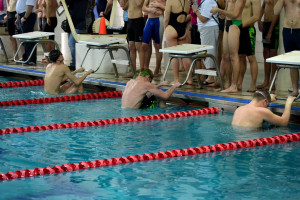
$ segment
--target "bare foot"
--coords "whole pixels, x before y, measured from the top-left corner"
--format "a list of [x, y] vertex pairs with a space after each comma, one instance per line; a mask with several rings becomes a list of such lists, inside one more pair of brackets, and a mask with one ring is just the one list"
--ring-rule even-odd
[[156, 73], [155, 72], [154, 77], [158, 77], [162, 76], [162, 73]]
[[238, 90], [236, 86], [230, 86], [230, 87], [226, 89], [221, 91], [223, 93], [238, 93]]
[[122, 77], [125, 78], [133, 78], [133, 74], [130, 73], [124, 76]]
[[238, 91], [242, 91], [242, 85], [238, 85], [237, 87]]
[[288, 96], [298, 97], [297, 96], [299, 95], [298, 90], [293, 92]]
[[181, 84], [179, 81], [174, 81], [170, 83], [170, 85], [174, 85], [178, 83]]
[[268, 87], [268, 83], [263, 82], [265, 83], [262, 84], [257, 86], [257, 89], [265, 89], [263, 88]]
[[220, 88], [215, 89], [216, 92], [219, 92], [223, 89]]
[[258, 89], [254, 86], [251, 86], [247, 91], [248, 92], [254, 92]]

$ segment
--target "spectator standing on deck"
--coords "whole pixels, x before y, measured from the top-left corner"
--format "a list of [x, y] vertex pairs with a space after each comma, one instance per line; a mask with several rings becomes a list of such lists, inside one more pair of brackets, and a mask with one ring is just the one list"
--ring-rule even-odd
[[[289, 52], [295, 50], [300, 50], [300, 0], [279, 0], [276, 4], [274, 9], [274, 13], [275, 17], [279, 16], [279, 15], [281, 11], [283, 7], [285, 11], [283, 28], [282, 33], [284, 45], [285, 52]], [[295, 96], [295, 97], [299, 95], [299, 70], [297, 69], [290, 69], [290, 72], [293, 90], [291, 96]]]
[[[18, 0], [16, 4], [16, 11], [18, 15], [18, 20], [21, 32], [22, 33], [34, 32], [34, 27], [36, 20], [37, 16], [35, 12], [34, 5], [35, 7], [36, 0]], [[35, 43], [24, 43], [23, 45], [24, 49], [24, 53], [22, 59], [24, 61], [26, 61], [31, 53], [34, 47]], [[27, 63], [24, 63], [30, 65], [35, 65], [36, 63], [37, 58], [36, 53], [36, 49], [35, 49], [31, 57]]]

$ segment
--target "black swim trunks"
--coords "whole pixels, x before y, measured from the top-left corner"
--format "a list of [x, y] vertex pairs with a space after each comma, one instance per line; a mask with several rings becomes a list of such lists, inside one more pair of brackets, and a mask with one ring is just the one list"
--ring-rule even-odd
[[251, 27], [246, 27], [241, 29], [240, 37], [239, 54], [246, 55], [248, 56], [255, 55], [255, 51], [256, 37], [256, 31], [254, 26], [249, 26]]
[[145, 96], [141, 104], [140, 110], [141, 109], [148, 109], [148, 108], [152, 109], [157, 107], [158, 106], [158, 102], [157, 98], [153, 95], [152, 96], [148, 98], [148, 96]]
[[242, 20], [227, 20], [226, 23], [225, 31], [228, 32], [229, 32], [229, 29], [231, 25], [235, 25], [239, 27], [240, 30], [242, 27]]
[[143, 32], [145, 24], [143, 16], [139, 18], [133, 19], [128, 19], [127, 31], [127, 35], [128, 41], [141, 42], [142, 42], [143, 36]]
[[[50, 25], [48, 25], [47, 20], [45, 26], [43, 30], [45, 32], [54, 32], [54, 30], [57, 25], [57, 18], [55, 17], [50, 17]], [[52, 36], [50, 36], [49, 39], [54, 40], [54, 35]]]
[[299, 41], [300, 35], [300, 29], [297, 29], [283, 28], [282, 34], [283, 36], [283, 40], [284, 44], [285, 52], [289, 52], [295, 50], [300, 50], [300, 39]]
[[16, 34], [16, 26], [15, 24], [16, 18], [15, 16], [16, 14], [15, 10], [14, 12], [7, 12], [7, 24], [9, 36], [10, 34], [11, 36]]
[[[263, 43], [263, 47], [265, 48], [274, 49], [278, 49], [279, 43], [279, 21], [278, 21], [275, 26], [272, 32], [271, 39], [270, 43]], [[271, 26], [271, 22], [263, 22], [263, 38], [264, 40], [267, 35], [270, 27]]]

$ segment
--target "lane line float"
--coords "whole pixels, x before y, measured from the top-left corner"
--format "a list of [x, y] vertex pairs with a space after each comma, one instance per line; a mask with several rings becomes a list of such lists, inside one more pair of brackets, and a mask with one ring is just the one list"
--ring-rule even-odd
[[22, 105], [37, 104], [54, 103], [59, 102], [76, 101], [87, 100], [98, 99], [113, 98], [117, 98], [122, 97], [122, 91], [113, 91], [109, 92], [102, 92], [85, 94], [81, 94], [66, 96], [48, 97], [42, 98], [28, 99], [20, 100], [0, 101], [0, 107], [3, 106], [13, 106]]
[[0, 181], [5, 181], [5, 180], [38, 176], [40, 176], [66, 172], [82, 170], [91, 168], [95, 168], [129, 163], [146, 161], [164, 159], [176, 157], [188, 156], [193, 155], [199, 154], [216, 152], [230, 150], [260, 146], [291, 142], [295, 142], [300, 140], [300, 133], [295, 133], [293, 134], [289, 134], [277, 136], [255, 139], [245, 141], [241, 141], [231, 142], [213, 145], [204, 146], [185, 149], [174, 150], [162, 152], [152, 153], [148, 153], [139, 155], [127, 156], [128, 157], [123, 156], [119, 158], [113, 158], [100, 160], [88, 161], [76, 163], [66, 164], [60, 165], [56, 165], [52, 167], [48, 166], [43, 168], [38, 168], [22, 170], [12, 171], [5, 173], [0, 173]]
[[40, 79], [41, 80], [30, 80], [22, 81], [8, 82], [0, 83], [0, 88], [4, 88], [17, 87], [22, 87], [35, 86], [39, 86], [44, 85], [44, 80]]
[[0, 129], [0, 135], [16, 133], [20, 133], [37, 131], [52, 130], [56, 129], [77, 128], [82, 127], [97, 126], [113, 124], [121, 123], [134, 122], [152, 120], [175, 118], [177, 118], [190, 116], [201, 115], [219, 113], [219, 108], [217, 107], [213, 107], [211, 108], [207, 108], [187, 111], [183, 111], [171, 113], [159, 114], [143, 116], [131, 117], [122, 118], [118, 118], [99, 120], [83, 122], [66, 123], [60, 124], [41, 125], [24, 127], [23, 127]]

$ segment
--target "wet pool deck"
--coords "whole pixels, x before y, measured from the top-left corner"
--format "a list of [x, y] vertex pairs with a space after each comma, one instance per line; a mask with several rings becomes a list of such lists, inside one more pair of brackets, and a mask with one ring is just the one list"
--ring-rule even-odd
[[[195, 81], [194, 85], [186, 85], [177, 89], [172, 96], [174, 100], [179, 98], [181, 103], [189, 105], [195, 104], [210, 106], [217, 106], [226, 110], [232, 111], [239, 106], [250, 102], [253, 93], [246, 92], [247, 88], [250, 82], [250, 74], [248, 70], [245, 76], [245, 80], [243, 86], [243, 91], [239, 92], [236, 94], [225, 94], [217, 91], [213, 88], [204, 86], [201, 90]], [[113, 73], [109, 74], [105, 74], [93, 73], [83, 82], [86, 84], [91, 85], [99, 87], [105, 87], [117, 90], [123, 90], [125, 86], [128, 79], [121, 77], [125, 74], [120, 74], [120, 78], [116, 78]], [[4, 63], [0, 63], [0, 71], [12, 73], [16, 75], [27, 75], [32, 78], [43, 78], [45, 73], [45, 65], [39, 63], [35, 66], [18, 65], [11, 61], [8, 64]], [[275, 112], [282, 113], [284, 108], [285, 100], [278, 100], [270, 105], [271, 109]], [[300, 116], [300, 102], [299, 100], [293, 104], [292, 111], [292, 115], [296, 116]], [[259, 63], [259, 73], [258, 80], [263, 80], [263, 68], [262, 63]], [[276, 95], [284, 97], [288, 95], [288, 91], [276, 91]], [[173, 80], [172, 72], [173, 71], [169, 70], [166, 77], [166, 80], [171, 81]], [[183, 80], [186, 74], [185, 72], [180, 72], [180, 78]], [[154, 62], [151, 58], [150, 69], [154, 68]], [[158, 79], [154, 79], [153, 83], [156, 84], [161, 80]], [[165, 90], [169, 87], [164, 87]], [[80, 76], [80, 73], [77, 74]]]

